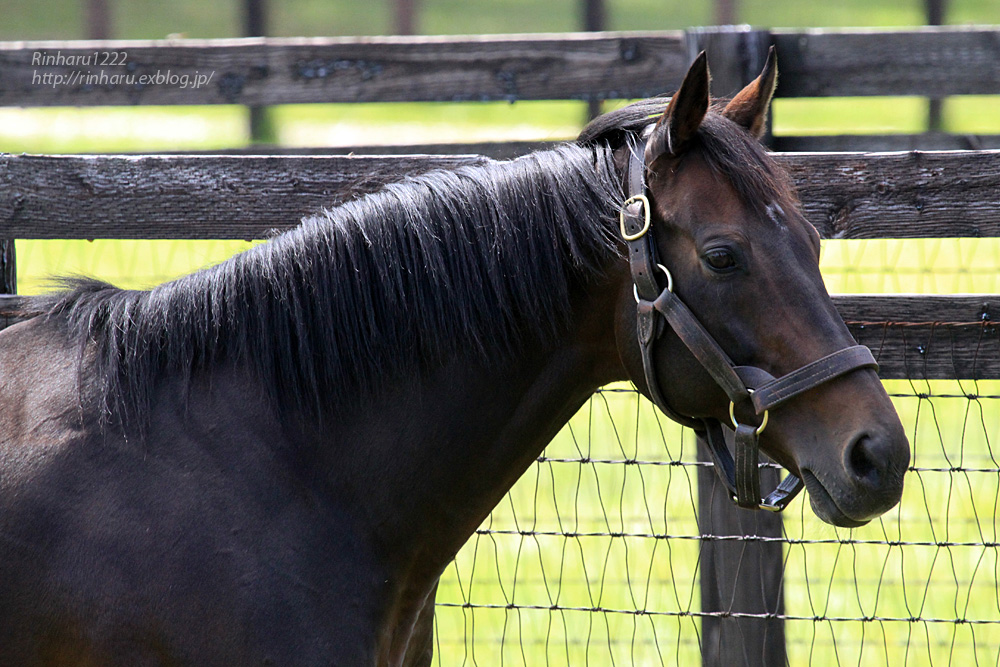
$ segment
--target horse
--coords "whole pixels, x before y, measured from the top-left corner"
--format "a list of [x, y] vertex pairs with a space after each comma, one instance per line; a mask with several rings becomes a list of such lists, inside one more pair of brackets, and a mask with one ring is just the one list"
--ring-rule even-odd
[[[17, 307], [23, 320], [0, 333], [0, 665], [427, 665], [431, 662], [434, 600], [439, 576], [499, 500], [597, 387], [627, 379], [666, 413], [714, 439], [717, 466], [740, 506], [780, 509], [804, 483], [816, 515], [835, 526], [861, 526], [897, 504], [910, 458], [907, 439], [867, 349], [856, 345], [824, 287], [818, 265], [821, 237], [802, 215], [788, 179], [759, 142], [776, 80], [774, 52], [760, 76], [730, 100], [711, 100], [705, 54], [694, 61], [675, 95], [635, 103], [592, 120], [576, 141], [514, 159], [412, 176], [303, 220], [300, 226], [214, 266], [143, 292], [76, 277], [51, 294], [24, 298]], [[757, 478], [757, 447], [789, 471], [789, 483], [762, 500]], [[716, 436], [732, 421], [735, 455]]]

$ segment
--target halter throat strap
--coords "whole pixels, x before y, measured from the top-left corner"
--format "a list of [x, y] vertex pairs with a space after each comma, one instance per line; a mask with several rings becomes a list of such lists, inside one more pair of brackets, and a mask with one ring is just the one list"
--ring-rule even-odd
[[[765, 498], [761, 497], [759, 474], [759, 436], [767, 425], [768, 410], [835, 378], [862, 368], [879, 369], [868, 347], [857, 345], [844, 348], [778, 378], [757, 367], [735, 365], [718, 343], [675, 292], [670, 270], [657, 262], [655, 244], [650, 233], [652, 213], [645, 180], [645, 140], [629, 147], [625, 173], [626, 199], [620, 210], [620, 232], [626, 243], [637, 305], [637, 331], [646, 383], [650, 396], [659, 409], [675, 421], [692, 428], [705, 438], [717, 473], [734, 501], [739, 507], [780, 511], [804, 488], [801, 479], [791, 473]], [[735, 457], [730, 453], [721, 422], [713, 418], [696, 418], [679, 413], [666, 401], [657, 378], [654, 357], [654, 343], [668, 324], [728, 396], [735, 435]], [[748, 402], [762, 422], [758, 425], [740, 424], [735, 415], [735, 406]], [[661, 275], [667, 285], [661, 286]]]

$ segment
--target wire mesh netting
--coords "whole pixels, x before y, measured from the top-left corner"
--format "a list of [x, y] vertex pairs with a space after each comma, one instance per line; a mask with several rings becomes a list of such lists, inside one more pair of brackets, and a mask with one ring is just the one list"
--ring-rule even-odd
[[[627, 386], [606, 388], [595, 396], [554, 441], [487, 520], [443, 576], [437, 598], [436, 665], [622, 664], [639, 665], [699, 664], [705, 616], [701, 606], [702, 544], [718, 537], [701, 535], [698, 526], [697, 453], [694, 435], [670, 422]], [[855, 529], [837, 529], [815, 518], [803, 497], [784, 513], [781, 537], [769, 538], [780, 544], [784, 631], [788, 665], [939, 665], [1000, 663], [1000, 568], [995, 518], [1000, 500], [1000, 465], [993, 447], [1000, 420], [1000, 381], [907, 380], [885, 382], [910, 438], [913, 456], [901, 505], [869, 525]], [[996, 240], [933, 240], [824, 243], [824, 274], [832, 292], [996, 292], [1000, 251]]]
[[[667, 422], [631, 390], [611, 388], [596, 395], [502, 502], [443, 576], [438, 595], [438, 664], [692, 664], [700, 659], [699, 533], [697, 524], [696, 455], [693, 435]], [[818, 521], [803, 499], [785, 513], [782, 538], [786, 644], [789, 664], [996, 664], [1000, 657], [1000, 601], [996, 585], [998, 575], [996, 517], [1000, 468], [989, 439], [1000, 421], [1000, 383], [934, 381], [918, 387], [904, 380], [886, 383], [909, 433], [914, 455], [901, 506], [861, 529], [838, 529]]]

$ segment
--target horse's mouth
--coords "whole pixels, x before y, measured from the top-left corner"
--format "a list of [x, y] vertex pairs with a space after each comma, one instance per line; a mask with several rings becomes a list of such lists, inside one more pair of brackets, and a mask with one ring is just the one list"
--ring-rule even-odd
[[810, 497], [810, 502], [814, 513], [826, 522], [836, 526], [853, 528], [865, 525], [871, 520], [855, 520], [842, 511], [834, 498], [814, 474], [807, 469], [801, 469], [801, 475]]

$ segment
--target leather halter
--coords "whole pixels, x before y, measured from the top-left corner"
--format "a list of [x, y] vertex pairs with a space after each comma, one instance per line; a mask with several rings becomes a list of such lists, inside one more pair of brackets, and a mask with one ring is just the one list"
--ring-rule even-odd
[[[637, 307], [637, 328], [646, 382], [651, 399], [668, 416], [681, 424], [692, 428], [705, 438], [716, 470], [734, 502], [742, 508], [782, 511], [804, 486], [802, 480], [791, 473], [765, 498], [761, 497], [758, 465], [759, 437], [767, 424], [769, 410], [817, 386], [858, 369], [879, 368], [870, 350], [862, 344], [848, 347], [821, 358], [779, 378], [754, 366], [736, 366], [673, 290], [673, 279], [668, 269], [656, 261], [656, 249], [650, 231], [652, 213], [645, 181], [645, 142], [631, 147], [625, 177], [627, 197], [620, 210], [620, 231], [627, 245]], [[735, 432], [735, 461], [726, 443], [721, 422], [714, 418], [696, 418], [680, 414], [667, 403], [657, 380], [653, 356], [653, 343], [664, 331], [664, 320], [684, 343], [730, 398], [730, 414]], [[733, 408], [748, 400], [762, 421], [759, 425], [740, 424]], [[660, 287], [658, 272], [666, 278], [666, 287]]]

